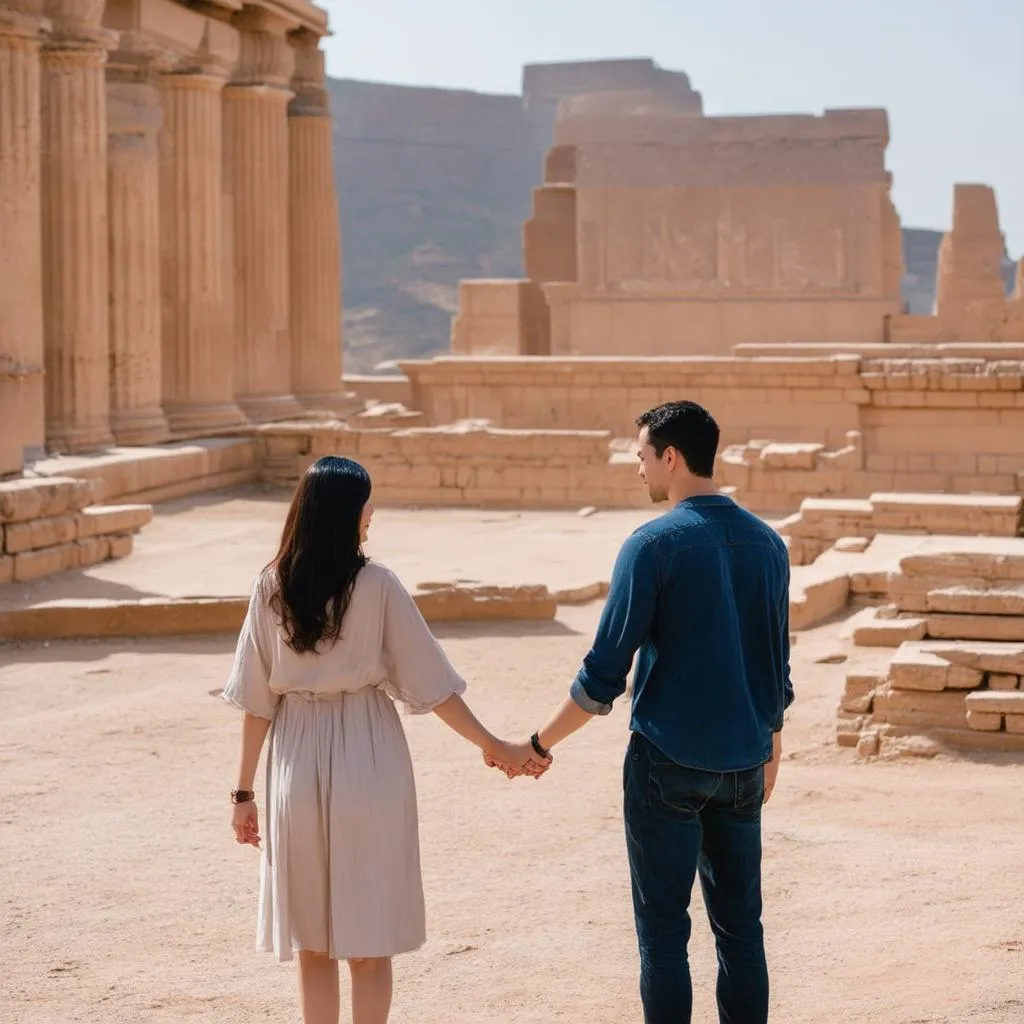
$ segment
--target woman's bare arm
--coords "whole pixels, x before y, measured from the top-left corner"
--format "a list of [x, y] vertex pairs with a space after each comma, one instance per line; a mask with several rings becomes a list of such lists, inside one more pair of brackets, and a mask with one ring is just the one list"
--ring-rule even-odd
[[236, 789], [252, 791], [260, 755], [271, 723], [268, 719], [256, 716], [246, 712], [243, 717], [240, 761]]

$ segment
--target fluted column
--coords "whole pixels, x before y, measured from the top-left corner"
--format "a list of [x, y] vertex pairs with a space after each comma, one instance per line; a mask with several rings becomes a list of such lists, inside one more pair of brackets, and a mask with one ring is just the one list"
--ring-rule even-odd
[[46, 382], [45, 389], [48, 446], [56, 452], [75, 452], [101, 448], [113, 442], [109, 427], [108, 316], [108, 232], [106, 143], [107, 129], [104, 63], [116, 35], [98, 27], [102, 5], [88, 0], [56, 0], [47, 7], [53, 19], [53, 29], [42, 49], [42, 203], [43, 295]]
[[342, 390], [342, 302], [340, 229], [332, 150], [332, 128], [325, 85], [324, 60], [316, 35], [303, 32], [297, 39], [295, 75], [293, 79], [294, 98], [289, 109], [290, 200], [289, 239], [291, 292], [290, 321], [293, 390], [299, 402], [308, 410], [340, 411], [346, 405]]
[[40, 32], [49, 25], [39, 16], [41, 4], [21, 3], [0, 9], [0, 436], [0, 475], [17, 470], [44, 454], [45, 436], [44, 371], [44, 341], [42, 291], [40, 152]]
[[159, 137], [162, 324], [162, 384], [164, 411], [174, 435], [195, 435], [244, 424], [246, 419], [234, 401], [233, 348], [226, 311], [226, 274], [223, 215], [222, 77], [211, 73], [185, 73], [165, 75], [161, 81], [164, 121]]
[[293, 64], [292, 51], [283, 34], [247, 26], [241, 34], [241, 56], [232, 82], [224, 92], [226, 182], [233, 235], [235, 367], [235, 400], [252, 421], [263, 422], [286, 419], [303, 413], [292, 393], [289, 327], [288, 211], [288, 134], [287, 109], [291, 94], [289, 87]]
[[108, 122], [108, 179], [110, 278], [110, 342], [109, 346], [111, 429], [118, 444], [134, 445], [158, 443], [169, 438], [169, 427], [161, 406], [161, 320], [158, 132], [163, 119], [158, 88], [152, 83], [146, 57], [121, 51], [113, 56], [107, 74]]

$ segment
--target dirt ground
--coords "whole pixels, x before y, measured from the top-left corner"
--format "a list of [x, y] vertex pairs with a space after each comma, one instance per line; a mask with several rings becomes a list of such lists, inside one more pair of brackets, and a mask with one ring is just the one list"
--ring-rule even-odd
[[[0, 1021], [27, 1024], [151, 1022], [210, 1024], [299, 1021], [293, 970], [254, 950], [257, 853], [232, 842], [227, 796], [235, 768], [238, 716], [214, 697], [230, 668], [230, 639], [72, 643], [0, 647]], [[786, 760], [765, 820], [766, 925], [773, 982], [773, 1019], [784, 1024], [1021, 1024], [1024, 1012], [1024, 765], [1000, 758], [862, 763], [832, 744], [830, 723], [842, 684], [843, 666], [815, 664], [820, 657], [849, 650], [836, 624], [801, 635], [793, 651], [798, 699], [785, 735]], [[418, 777], [429, 939], [422, 951], [397, 960], [394, 1021], [421, 1024], [638, 1023], [637, 967], [621, 821], [620, 773], [629, 720], [624, 705], [566, 742], [545, 779], [511, 781], [483, 767], [475, 753], [433, 717], [406, 719]], [[441, 641], [470, 683], [469, 702], [496, 731], [520, 737], [533, 729], [562, 696], [589, 642], [600, 609], [562, 609], [556, 623], [446, 627]], [[713, 1022], [714, 954], [697, 892], [691, 957], [696, 989], [695, 1022]]]

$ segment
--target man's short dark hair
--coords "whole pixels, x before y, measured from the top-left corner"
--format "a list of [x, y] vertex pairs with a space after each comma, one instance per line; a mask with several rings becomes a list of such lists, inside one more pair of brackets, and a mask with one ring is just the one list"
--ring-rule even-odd
[[712, 479], [720, 436], [719, 426], [709, 412], [697, 403], [690, 401], [675, 401], [654, 407], [637, 418], [636, 425], [640, 428], [647, 428], [649, 441], [659, 459], [668, 447], [676, 448], [693, 476]]

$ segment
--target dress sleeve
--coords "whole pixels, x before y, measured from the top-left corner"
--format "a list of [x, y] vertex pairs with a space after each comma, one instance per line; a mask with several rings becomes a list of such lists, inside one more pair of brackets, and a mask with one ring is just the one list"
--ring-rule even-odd
[[257, 717], [273, 720], [281, 696], [270, 689], [273, 613], [271, 609], [264, 579], [261, 577], [254, 586], [246, 616], [238, 639], [233, 667], [227, 684], [222, 694], [223, 699], [235, 707]]
[[429, 712], [455, 694], [462, 694], [466, 689], [466, 684], [453, 667], [433, 635], [412, 597], [395, 575], [387, 570], [383, 595], [383, 653], [389, 676], [384, 688], [392, 698], [404, 704], [412, 714], [423, 714]]

